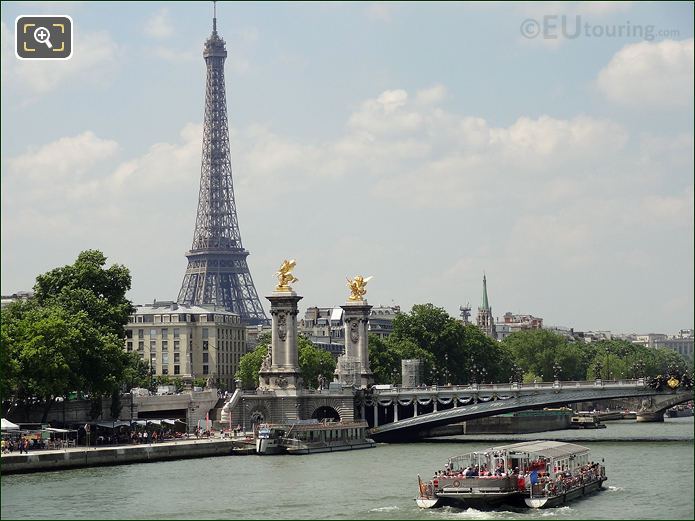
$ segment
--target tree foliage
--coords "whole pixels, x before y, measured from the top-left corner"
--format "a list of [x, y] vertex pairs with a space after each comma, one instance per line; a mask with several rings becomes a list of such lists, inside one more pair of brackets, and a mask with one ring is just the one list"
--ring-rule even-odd
[[575, 342], [570, 342], [564, 337], [550, 331], [541, 329], [531, 329], [513, 333], [504, 339], [502, 343], [510, 350], [516, 362], [525, 372], [536, 376], [539, 380], [550, 381], [554, 379], [556, 370], [554, 366], [559, 366], [558, 377], [564, 380], [583, 380], [586, 373], [586, 361], [582, 353], [582, 348]]
[[[409, 341], [430, 357], [416, 356], [426, 360], [426, 368], [425, 381], [429, 383], [468, 383], [473, 379], [491, 381], [505, 381], [513, 363], [511, 355], [503, 346], [488, 337], [476, 326], [463, 324], [452, 317], [442, 308], [436, 307], [431, 304], [414, 305], [411, 312], [398, 314], [395, 319], [393, 331], [384, 347], [378, 346], [375, 353], [379, 356], [379, 349], [387, 348], [392, 342]], [[398, 356], [396, 352], [384, 356], [388, 357]]]
[[124, 326], [133, 307], [124, 295], [130, 287], [130, 276], [127, 268], [117, 264], [105, 269], [106, 258], [100, 251], [88, 250], [80, 254], [74, 264], [54, 269], [37, 277], [33, 297], [27, 301], [15, 303], [2, 310], [1, 356], [2, 370], [9, 378], [3, 378], [3, 399], [12, 396], [19, 400], [30, 398], [43, 400], [46, 404], [46, 414], [54, 398], [75, 390], [97, 397], [110, 395], [119, 390], [131, 373], [141, 371], [133, 355], [123, 352]]
[[401, 361], [405, 359], [423, 359], [425, 373], [429, 374], [434, 364], [434, 358], [433, 354], [417, 345], [413, 340], [406, 338], [398, 338], [390, 336], [383, 340], [375, 335], [369, 335], [369, 354], [370, 368], [373, 373], [375, 383], [380, 384], [390, 383], [395, 384], [400, 383], [402, 379], [402, 366]]
[[[331, 354], [315, 345], [304, 336], [298, 335], [297, 341], [299, 369], [304, 382], [305, 386], [314, 388], [318, 387], [318, 378], [320, 374], [331, 382], [336, 365], [335, 360]], [[253, 351], [242, 356], [235, 377], [241, 380], [243, 389], [258, 388], [259, 380], [258, 374], [271, 341], [269, 336], [264, 336], [258, 339], [263, 341]]]
[[269, 342], [267, 343], [261, 343], [252, 351], [243, 355], [240, 359], [238, 368], [234, 378], [241, 380], [242, 389], [254, 389], [258, 387], [259, 381], [258, 373], [261, 367], [263, 360], [267, 353]]

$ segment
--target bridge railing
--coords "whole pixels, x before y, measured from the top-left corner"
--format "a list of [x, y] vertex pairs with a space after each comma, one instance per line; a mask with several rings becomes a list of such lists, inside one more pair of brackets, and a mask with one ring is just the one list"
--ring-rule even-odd
[[476, 393], [490, 391], [507, 391], [537, 389], [578, 388], [610, 387], [633, 386], [644, 386], [645, 382], [643, 378], [637, 379], [605, 380], [599, 379], [588, 381], [564, 381], [542, 382], [518, 383], [473, 384], [461, 385], [438, 385], [414, 387], [407, 387], [399, 385], [394, 385], [387, 388], [378, 388], [377, 391], [383, 393], [395, 392], [399, 393], [438, 392], [472, 392]]

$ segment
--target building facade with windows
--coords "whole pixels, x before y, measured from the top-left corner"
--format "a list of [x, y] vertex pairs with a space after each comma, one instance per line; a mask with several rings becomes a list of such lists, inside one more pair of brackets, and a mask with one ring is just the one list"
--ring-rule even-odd
[[241, 356], [246, 353], [246, 330], [238, 315], [227, 311], [206, 307], [183, 305], [168, 301], [162, 302], [155, 301], [152, 305], [136, 306], [135, 311], [129, 318], [126, 328], [125, 350], [129, 352], [135, 352], [150, 366], [152, 374], [156, 376], [171, 376], [189, 382], [198, 377], [210, 378], [220, 389], [234, 389], [234, 378]]
[[[344, 310], [340, 307], [307, 307], [304, 317], [299, 324], [299, 331], [317, 346], [329, 352], [336, 358], [344, 352], [345, 337]], [[400, 306], [373, 306], [369, 313], [368, 333], [373, 334], [381, 338], [386, 338], [393, 330], [393, 323], [395, 318], [400, 312]]]
[[693, 329], [682, 329], [677, 335], [673, 335], [666, 338], [662, 338], [655, 340], [654, 345], [655, 348], [661, 348], [670, 349], [676, 352], [682, 356], [691, 360], [694, 358], [694, 349], [695, 335]]

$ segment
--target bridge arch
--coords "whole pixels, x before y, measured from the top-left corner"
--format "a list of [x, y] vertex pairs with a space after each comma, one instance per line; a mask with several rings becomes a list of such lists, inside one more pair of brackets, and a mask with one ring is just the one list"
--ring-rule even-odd
[[[372, 412], [365, 406], [370, 426], [370, 436], [378, 441], [412, 441], [425, 437], [431, 428], [499, 414], [587, 401], [635, 397], [654, 397], [658, 408], [664, 408], [693, 399], [693, 391], [684, 389], [670, 390], [657, 390], [649, 387], [643, 381], [609, 382], [562, 382], [521, 385], [517, 384], [495, 384], [483, 386], [472, 385], [465, 389], [455, 386], [447, 388], [399, 389], [377, 390], [365, 401], [366, 406], [372, 405]], [[412, 415], [405, 416], [398, 413], [415, 407]], [[455, 395], [457, 400], [449, 400], [450, 395]]]
[[335, 408], [326, 405], [322, 405], [314, 410], [311, 417], [320, 421], [326, 420], [339, 422], [341, 418], [339, 412]]

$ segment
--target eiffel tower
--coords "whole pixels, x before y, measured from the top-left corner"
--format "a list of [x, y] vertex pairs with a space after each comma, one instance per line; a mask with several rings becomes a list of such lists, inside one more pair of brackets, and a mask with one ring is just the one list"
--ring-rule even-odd
[[262, 307], [247, 264], [248, 251], [243, 248], [238, 224], [232, 178], [224, 76], [224, 64], [227, 54], [224, 40], [217, 34], [216, 11], [214, 7], [212, 33], [205, 43], [203, 54], [207, 69], [204, 125], [199, 199], [192, 248], [185, 254], [189, 261], [177, 300], [181, 304], [218, 306], [240, 315], [242, 322], [249, 325], [267, 324], [268, 320]]

